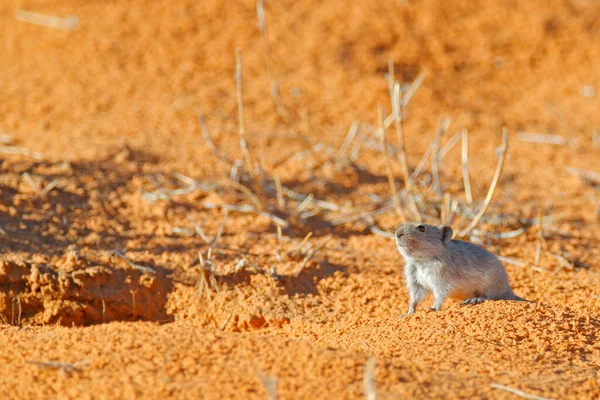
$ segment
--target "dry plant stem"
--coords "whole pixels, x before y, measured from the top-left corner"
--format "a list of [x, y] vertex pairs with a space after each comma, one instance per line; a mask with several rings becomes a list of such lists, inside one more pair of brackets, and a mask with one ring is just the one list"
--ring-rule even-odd
[[469, 177], [468, 158], [468, 133], [467, 129], [463, 129], [462, 134], [462, 167], [463, 179], [467, 204], [471, 205], [473, 201], [472, 197], [471, 188]]
[[303, 239], [299, 245], [293, 250], [289, 253], [292, 254], [299, 252], [313, 235], [313, 232], [309, 232]]
[[249, 189], [245, 186], [233, 180], [228, 180], [227, 184], [234, 188], [238, 190], [242, 193], [252, 202], [255, 207], [257, 211], [261, 211], [263, 208], [263, 206], [259, 198]]
[[534, 263], [535, 266], [539, 266], [541, 255], [541, 253], [542, 247], [540, 242], [539, 241], [536, 247], [536, 253]]
[[21, 9], [17, 11], [15, 18], [16, 20], [40, 26], [67, 31], [75, 30], [79, 24], [77, 17], [72, 15], [66, 18], [32, 12]]
[[393, 88], [392, 100], [393, 104], [393, 111], [396, 130], [399, 142], [398, 150], [398, 155], [405, 181], [405, 187], [409, 192], [412, 188], [412, 183], [408, 166], [405, 149], [405, 142], [403, 132], [403, 102], [400, 91], [400, 86], [398, 82], [396, 82]]
[[285, 207], [285, 203], [283, 195], [283, 191], [280, 179], [278, 175], [274, 175], [274, 182], [276, 190], [276, 195], [278, 207], [283, 210]]
[[425, 78], [425, 75], [422, 71], [415, 79], [411, 84], [410, 87], [406, 91], [404, 95], [404, 101], [405, 105], [407, 105], [421, 85]]
[[277, 400], [278, 396], [277, 395], [277, 378], [270, 376], [266, 375], [261, 371], [257, 371], [257, 376], [260, 381], [264, 387], [267, 394], [267, 400]]
[[499, 159], [489, 190], [483, 205], [472, 221], [465, 229], [460, 232], [459, 237], [463, 237], [467, 235], [475, 228], [482, 218], [486, 212], [490, 204], [502, 171], [507, 151], [508, 151], [508, 133], [506, 128], [503, 128], [503, 144], [501, 149], [501, 153]]
[[446, 118], [442, 117], [440, 120], [435, 139], [433, 147], [432, 158], [432, 169], [433, 181], [432, 190], [436, 193], [438, 197], [442, 198], [442, 190], [440, 182], [440, 177], [439, 173], [440, 167], [440, 147], [441, 139], [447, 128], [449, 123]]
[[187, 218], [189, 222], [193, 225], [195, 231], [202, 239], [205, 243], [210, 244], [212, 241], [203, 231], [199, 225], [190, 217], [188, 216]]
[[306, 266], [308, 262], [309, 261], [317, 254], [321, 251], [326, 244], [333, 239], [333, 236], [329, 235], [322, 241], [322, 243], [314, 249], [309, 250], [306, 256], [303, 261], [299, 270], [295, 275], [297, 277], [299, 276]]
[[244, 120], [243, 103], [242, 69], [242, 62], [241, 51], [238, 47], [236, 50], [236, 75], [235, 73], [237, 90], [238, 112], [238, 124], [240, 140], [240, 145], [249, 174], [252, 176], [257, 193], [261, 193], [260, 188], [256, 174], [254, 164], [252, 160], [246, 138], [246, 133]]
[[34, 159], [39, 160], [43, 158], [42, 154], [38, 152], [33, 152], [26, 148], [9, 146], [0, 146], [0, 154], [14, 154], [28, 156], [33, 158]]
[[559, 146], [563, 145], [567, 145], [573, 147], [577, 147], [578, 145], [577, 141], [572, 139], [565, 138], [559, 135], [555, 135], [539, 133], [529, 132], [522, 132], [517, 134], [518, 140], [522, 142], [536, 143], [556, 145]]
[[225, 157], [220, 154], [211, 137], [209, 131], [204, 115], [201, 113], [199, 113], [198, 116], [199, 121], [204, 141], [209, 148], [213, 154], [218, 160], [229, 168], [231, 167], [231, 162]]
[[37, 365], [43, 367], [47, 368], [51, 368], [60, 370], [64, 373], [78, 372], [82, 370], [89, 362], [88, 360], [84, 360], [80, 362], [73, 364], [55, 361], [46, 361], [48, 362], [43, 361], [27, 360], [27, 364]]
[[386, 168], [387, 175], [392, 197], [398, 214], [405, 222], [406, 218], [402, 209], [400, 200], [394, 179], [393, 174], [391, 160], [390, 156], [387, 150], [386, 130], [383, 126], [384, 121], [383, 120], [384, 111], [382, 106], [379, 106], [378, 111], [378, 119], [380, 131], [381, 145], [382, 143], [385, 158]]
[[430, 156], [433, 146], [434, 145], [430, 144], [424, 153], [421, 159], [417, 165], [411, 176], [411, 179], [416, 179], [420, 174], [425, 166], [425, 164]]
[[332, 220], [331, 223], [334, 226], [341, 225], [347, 223], [359, 220], [362, 218], [366, 218], [384, 214], [394, 211], [395, 207], [391, 206], [384, 206], [383, 208], [377, 209], [373, 211], [362, 213], [349, 215], [349, 216], [335, 220]]
[[227, 326], [230, 320], [233, 315], [233, 310], [228, 316], [227, 318], [222, 325], [220, 329], [221, 332], [223, 332]]
[[453, 136], [440, 150], [440, 161], [444, 159], [446, 156], [454, 147], [461, 139], [461, 132], [459, 132]]
[[392, 102], [392, 110], [394, 106], [394, 86], [396, 81], [393, 61], [390, 58], [388, 61], [388, 77], [387, 75], [389, 93], [391, 102]]
[[217, 246], [223, 232], [227, 219], [229, 210], [225, 208], [223, 219], [218, 231], [216, 235], [212, 245], [211, 244], [211, 249], [216, 247]]
[[364, 389], [365, 398], [368, 400], [376, 400], [376, 393], [374, 376], [375, 372], [376, 364], [376, 358], [372, 356], [367, 360], [363, 377]]
[[572, 167], [567, 167], [566, 170], [570, 175], [574, 175], [577, 176], [584, 181], [589, 182], [595, 184], [600, 184], [600, 173], [589, 171], [587, 171]]
[[123, 260], [131, 267], [135, 269], [139, 270], [143, 272], [154, 272], [154, 269], [150, 267], [143, 266], [135, 263], [129, 260], [125, 255], [125, 254], [120, 251], [116, 249], [113, 249], [115, 255], [116, 255]]
[[308, 137], [300, 133], [296, 122], [285, 106], [281, 94], [276, 72], [274, 67], [272, 55], [268, 34], [264, 4], [264, 0], [257, 0], [256, 9], [258, 24], [261, 34], [267, 67], [267, 69], [271, 83], [271, 94], [276, 106], [278, 113], [285, 121], [297, 134], [297, 135], [304, 144], [306, 146], [310, 148], [314, 145], [313, 141]]
[[271, 82], [271, 94], [276, 104], [278, 113], [285, 117], [287, 114], [281, 98], [279, 87], [274, 68], [271, 54], [270, 45], [268, 38], [266, 20], [264, 8], [264, 0], [257, 0], [256, 9], [258, 24], [261, 34], [264, 49], [268, 72]]
[[492, 388], [502, 390], [513, 394], [517, 396], [525, 399], [534, 400], [550, 400], [550, 399], [543, 397], [532, 395], [517, 389], [502, 385], [494, 383], [490, 385]]
[[[403, 108], [407, 106], [410, 100], [422, 82], [424, 75], [420, 74], [411, 84], [411, 85], [405, 96], [404, 100], [402, 103]], [[358, 158], [361, 149], [364, 144], [372, 138], [372, 136], [376, 135], [379, 128], [378, 128], [363, 141], [355, 146], [351, 154], [350, 158], [353, 162]], [[387, 129], [395, 121], [396, 117], [393, 112], [387, 116], [384, 121], [384, 128]]]
[[354, 121], [351, 125], [349, 129], [348, 133], [338, 151], [337, 158], [337, 159], [341, 159], [343, 157], [350, 146], [355, 139], [357, 134], [358, 134], [359, 129], [359, 125], [360, 125], [358, 121]]
[[36, 192], [36, 193], [40, 191], [40, 188], [37, 182], [33, 179], [29, 173], [25, 172], [22, 175], [23, 179], [30, 185], [34, 192]]
[[542, 251], [549, 252], [548, 246], [545, 237], [544, 229], [543, 224], [543, 213], [541, 209], [538, 209], [538, 224], [539, 222], [538, 231], [538, 242], [536, 252], [535, 261], [534, 265], [537, 267], [539, 265], [542, 253]]
[[375, 225], [372, 218], [360, 218], [360, 221], [366, 225], [369, 229], [371, 233], [384, 237], [389, 239], [394, 238], [394, 234], [386, 231], [380, 228]]
[[295, 212], [296, 214], [300, 214], [312, 201], [314, 199], [314, 195], [313, 194], [309, 194], [296, 208]]

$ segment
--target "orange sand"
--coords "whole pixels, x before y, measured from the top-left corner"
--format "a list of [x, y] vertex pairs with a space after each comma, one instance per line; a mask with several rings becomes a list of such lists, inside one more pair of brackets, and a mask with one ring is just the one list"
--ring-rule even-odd
[[[293, 126], [276, 113], [253, 1], [6, 1], [0, 5], [0, 131], [15, 139], [11, 145], [41, 154], [0, 156], [0, 249], [0, 398], [267, 398], [270, 386], [279, 398], [362, 398], [366, 359], [376, 357], [374, 384], [379, 398], [514, 398], [513, 394], [490, 386], [495, 383], [547, 398], [600, 398], [600, 227], [598, 186], [567, 173], [566, 166], [600, 173], [600, 149], [593, 146], [593, 135], [600, 127], [600, 46], [600, 4], [590, 0], [509, 2], [481, 1], [268, 1], [265, 8], [274, 67]], [[148, 201], [145, 193], [162, 188], [179, 189], [187, 186], [171, 176], [177, 172], [211, 185], [227, 174], [204, 144], [196, 114], [203, 112], [216, 145], [230, 156], [240, 158], [234, 73], [236, 47], [242, 49], [246, 128], [251, 149], [271, 175], [278, 175], [285, 186], [337, 204], [368, 204], [370, 195], [390, 196], [382, 154], [364, 149], [356, 162], [363, 171], [323, 167], [323, 154], [294, 159], [306, 146], [296, 133], [338, 149], [355, 119], [376, 126], [378, 103], [390, 110], [386, 74], [388, 60], [393, 59], [397, 78], [408, 84], [423, 72], [426, 78], [406, 109], [405, 131], [409, 165], [414, 168], [432, 139], [441, 115], [453, 119], [443, 144], [462, 128], [469, 129], [471, 178], [475, 200], [484, 199], [496, 164], [501, 126], [510, 129], [510, 151], [490, 212], [536, 219], [540, 210], [547, 219], [546, 239], [550, 253], [562, 254], [574, 267], [544, 253], [539, 268], [531, 268], [539, 241], [536, 225], [513, 239], [486, 239], [486, 247], [500, 255], [528, 262], [524, 267], [505, 263], [515, 293], [539, 303], [492, 302], [465, 308], [449, 300], [440, 313], [424, 312], [402, 319], [408, 305], [400, 258], [390, 240], [373, 234], [359, 221], [328, 228], [318, 216], [309, 225], [293, 225], [293, 243], [284, 241], [282, 263], [273, 256], [279, 245], [274, 226], [264, 217], [232, 211], [224, 227], [221, 245], [249, 250], [259, 269], [275, 268], [277, 279], [250, 266], [234, 271], [240, 256], [230, 252], [217, 253], [214, 263], [219, 292], [198, 299], [195, 285], [201, 275], [193, 260], [209, 246], [194, 232], [189, 217], [214, 237], [224, 213], [203, 204], [235, 202], [235, 196], [206, 188], [165, 200]], [[67, 32], [17, 21], [14, 14], [20, 9], [64, 17], [77, 15], [80, 28]], [[448, 193], [463, 200], [459, 144], [445, 156], [441, 179]], [[297, 275], [303, 257], [287, 255], [310, 230], [315, 244], [332, 235], [322, 252]], [[520, 131], [565, 136], [572, 145], [535, 144], [518, 141]], [[374, 219], [382, 229], [392, 230], [401, 220], [393, 213]], [[485, 224], [479, 227], [494, 234], [520, 227]], [[154, 271], [132, 266], [113, 254], [118, 248], [133, 262]], [[401, 186], [401, 171], [396, 162], [393, 172]]]

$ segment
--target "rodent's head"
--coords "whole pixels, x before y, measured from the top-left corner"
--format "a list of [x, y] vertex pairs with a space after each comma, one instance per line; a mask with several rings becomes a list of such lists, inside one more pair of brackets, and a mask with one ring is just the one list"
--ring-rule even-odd
[[424, 223], [412, 222], [402, 224], [395, 234], [396, 243], [398, 250], [408, 263], [411, 260], [426, 260], [437, 256], [446, 251], [446, 245], [452, 238], [453, 232], [451, 227], [447, 226], [442, 226], [438, 227]]

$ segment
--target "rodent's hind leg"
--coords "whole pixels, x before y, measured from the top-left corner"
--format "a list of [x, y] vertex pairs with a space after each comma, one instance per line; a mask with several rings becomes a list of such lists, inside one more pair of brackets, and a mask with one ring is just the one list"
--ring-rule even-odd
[[475, 305], [483, 303], [486, 300], [488, 300], [484, 297], [473, 297], [475, 298], [471, 298], [467, 299], [462, 302], [461, 301], [461, 305]]
[[444, 290], [434, 290], [434, 303], [432, 307], [430, 307], [431, 310], [438, 311], [441, 309], [444, 302], [448, 295], [448, 292]]

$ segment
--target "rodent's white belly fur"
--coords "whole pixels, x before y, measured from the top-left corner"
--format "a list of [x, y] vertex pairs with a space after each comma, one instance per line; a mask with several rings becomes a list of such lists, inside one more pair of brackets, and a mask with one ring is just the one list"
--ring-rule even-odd
[[417, 282], [429, 290], [433, 290], [439, 280], [441, 265], [438, 266], [431, 264], [424, 267], [422, 264], [421, 268], [415, 268], [415, 274]]

